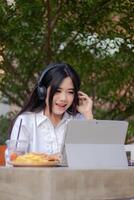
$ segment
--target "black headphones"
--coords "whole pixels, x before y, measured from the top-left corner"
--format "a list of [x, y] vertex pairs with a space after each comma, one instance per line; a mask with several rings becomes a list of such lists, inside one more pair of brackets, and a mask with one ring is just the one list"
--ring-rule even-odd
[[45, 68], [40, 77], [38, 81], [37, 90], [38, 96], [40, 100], [44, 100], [45, 99], [45, 95], [47, 91], [47, 88], [46, 87], [42, 85], [42, 80], [47, 73], [49, 71], [54, 68], [63, 66], [63, 64], [50, 64], [46, 67], [48, 68]]

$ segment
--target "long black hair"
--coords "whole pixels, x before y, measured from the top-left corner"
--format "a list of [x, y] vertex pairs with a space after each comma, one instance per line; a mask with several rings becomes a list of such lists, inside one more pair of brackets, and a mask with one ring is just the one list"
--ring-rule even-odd
[[[46, 99], [46, 95], [47, 89], [50, 85], [49, 103], [49, 109], [51, 114], [52, 112], [52, 103], [54, 95], [57, 91], [58, 90], [60, 85], [65, 78], [70, 77], [73, 83], [74, 89], [74, 97], [72, 105], [67, 109], [67, 112], [72, 115], [76, 115], [77, 113], [77, 105], [79, 104], [78, 97], [78, 92], [80, 88], [80, 79], [77, 73], [72, 67], [71, 65], [64, 63], [51, 63], [53, 64], [49, 64], [42, 72], [37, 83], [36, 83], [34, 88], [29, 97], [27, 101], [15, 118], [13, 121], [12, 127], [11, 127], [9, 132], [11, 133], [12, 128], [15, 121], [18, 116], [24, 112], [28, 111], [31, 112], [40, 112], [40, 111], [45, 109], [46, 103], [45, 105]], [[39, 91], [40, 88], [38, 87], [43, 87], [44, 93], [43, 92], [44, 98], [42, 99], [40, 98]]]

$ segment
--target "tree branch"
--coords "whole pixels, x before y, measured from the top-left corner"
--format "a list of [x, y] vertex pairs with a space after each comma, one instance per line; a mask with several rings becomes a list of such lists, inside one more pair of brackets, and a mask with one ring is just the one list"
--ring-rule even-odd
[[61, 15], [61, 10], [63, 2], [62, 0], [61, 0], [58, 5], [55, 17], [53, 19], [51, 22], [51, 32], [53, 30], [58, 20], [60, 15]]
[[56, 14], [52, 19], [52, 9], [50, 1], [51, 2], [50, 0], [45, 0], [47, 1], [43, 0], [45, 1], [44, 3], [46, 6], [46, 16], [45, 16], [47, 19], [47, 34], [45, 39], [45, 35], [44, 38], [44, 43], [41, 48], [41, 52], [43, 50], [44, 53], [46, 49], [46, 64], [50, 63], [50, 62], [52, 59], [52, 53], [53, 55], [52, 51], [51, 42], [52, 33], [54, 29], [54, 28], [56, 25], [58, 20], [61, 13], [62, 3], [63, 5], [63, 0], [59, 1], [56, 13]]
[[46, 15], [47, 19], [47, 35], [46, 48], [46, 52], [47, 56], [46, 60], [47, 64], [51, 61], [52, 54], [51, 45], [51, 32], [52, 34], [51, 29], [51, 15], [50, 17], [51, 13], [51, 9], [50, 0], [47, 0], [46, 3], [47, 13], [47, 17]]

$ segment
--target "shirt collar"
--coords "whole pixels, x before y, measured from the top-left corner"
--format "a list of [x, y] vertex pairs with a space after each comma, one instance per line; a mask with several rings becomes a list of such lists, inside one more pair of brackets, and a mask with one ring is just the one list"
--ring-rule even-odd
[[66, 121], [66, 120], [70, 119], [71, 115], [69, 113], [65, 112], [63, 116], [62, 121]]
[[46, 117], [43, 113], [43, 111], [42, 111], [38, 113], [36, 113], [36, 121], [38, 127], [43, 121], [44, 121], [48, 119], [47, 116]]
[[[43, 114], [43, 111], [42, 111], [38, 113], [36, 113], [36, 121], [38, 127], [42, 122], [43, 122], [49, 118], [47, 116]], [[70, 118], [70, 114], [66, 112], [65, 112], [61, 121], [62, 124], [64, 121], [71, 119]]]

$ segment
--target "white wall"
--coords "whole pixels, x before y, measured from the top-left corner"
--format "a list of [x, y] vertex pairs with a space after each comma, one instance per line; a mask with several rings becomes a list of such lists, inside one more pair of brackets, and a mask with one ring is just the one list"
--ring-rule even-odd
[[8, 112], [10, 111], [10, 106], [6, 104], [0, 103], [0, 115], [4, 115]]

